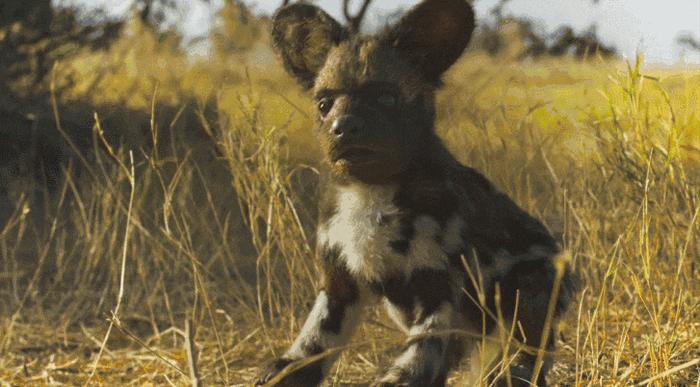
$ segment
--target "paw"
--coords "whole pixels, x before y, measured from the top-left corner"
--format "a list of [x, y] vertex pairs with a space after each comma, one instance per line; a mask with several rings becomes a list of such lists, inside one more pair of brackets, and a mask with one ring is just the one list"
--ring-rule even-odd
[[381, 387], [406, 386], [407, 387], [444, 387], [446, 384], [447, 374], [443, 372], [436, 373], [424, 370], [406, 369], [394, 366], [383, 373], [383, 376], [378, 379], [370, 386]]
[[400, 368], [391, 368], [385, 372], [382, 376], [371, 385], [371, 387], [383, 387], [404, 386], [408, 386], [415, 385], [410, 382], [409, 374], [404, 370]]
[[[287, 374], [275, 384], [275, 386], [284, 387], [310, 387], [319, 385], [322, 382], [323, 374], [320, 363], [317, 362], [295, 370]], [[269, 363], [267, 366], [263, 367], [255, 383], [255, 386], [262, 386], [270, 382], [277, 376], [289, 365], [295, 361], [294, 360], [282, 357]]]
[[288, 365], [293, 361], [285, 358], [280, 358], [270, 362], [262, 368], [255, 382], [255, 386], [262, 386], [270, 381], [278, 374]]
[[533, 370], [531, 366], [523, 365], [515, 365], [510, 368], [510, 384], [504, 377], [496, 381], [495, 386], [498, 387], [530, 387], [534, 386], [541, 387], [547, 387], [545, 375], [541, 372], [535, 385], [530, 382], [532, 376]]

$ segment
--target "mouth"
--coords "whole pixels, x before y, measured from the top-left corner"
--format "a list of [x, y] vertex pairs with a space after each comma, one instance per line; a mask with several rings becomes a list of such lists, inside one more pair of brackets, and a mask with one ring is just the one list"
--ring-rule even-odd
[[353, 164], [373, 162], [378, 158], [378, 150], [376, 149], [364, 146], [349, 146], [351, 147], [346, 147], [335, 152], [334, 151], [333, 160], [335, 162], [339, 162], [344, 161]]

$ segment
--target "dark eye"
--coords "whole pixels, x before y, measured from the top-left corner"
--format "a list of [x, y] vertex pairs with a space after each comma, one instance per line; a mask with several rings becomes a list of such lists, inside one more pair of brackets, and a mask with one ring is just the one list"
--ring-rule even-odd
[[333, 105], [334, 101], [332, 98], [327, 97], [322, 99], [318, 102], [318, 108], [322, 116], [325, 116], [331, 109]]
[[387, 93], [383, 94], [382, 94], [377, 98], [377, 102], [385, 107], [394, 107], [396, 104], [396, 98], [394, 95]]

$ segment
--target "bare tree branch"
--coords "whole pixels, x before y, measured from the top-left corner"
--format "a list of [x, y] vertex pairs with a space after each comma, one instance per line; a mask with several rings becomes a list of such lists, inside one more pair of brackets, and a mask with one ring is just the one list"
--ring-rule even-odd
[[683, 47], [696, 51], [700, 51], [700, 41], [696, 38], [690, 33], [685, 33], [677, 36], [676, 42]]
[[361, 24], [366, 14], [368, 8], [372, 0], [363, 0], [363, 4], [355, 15], [352, 15], [350, 11], [350, 0], [343, 0], [343, 14], [346, 20], [348, 27], [353, 34], [359, 32]]

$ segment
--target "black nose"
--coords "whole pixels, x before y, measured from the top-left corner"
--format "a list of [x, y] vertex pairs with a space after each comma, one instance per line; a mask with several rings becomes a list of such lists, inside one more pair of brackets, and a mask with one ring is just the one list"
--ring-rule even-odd
[[342, 137], [347, 136], [346, 137], [359, 131], [362, 123], [360, 119], [353, 115], [344, 115], [334, 120], [331, 126], [330, 133], [338, 139]]

